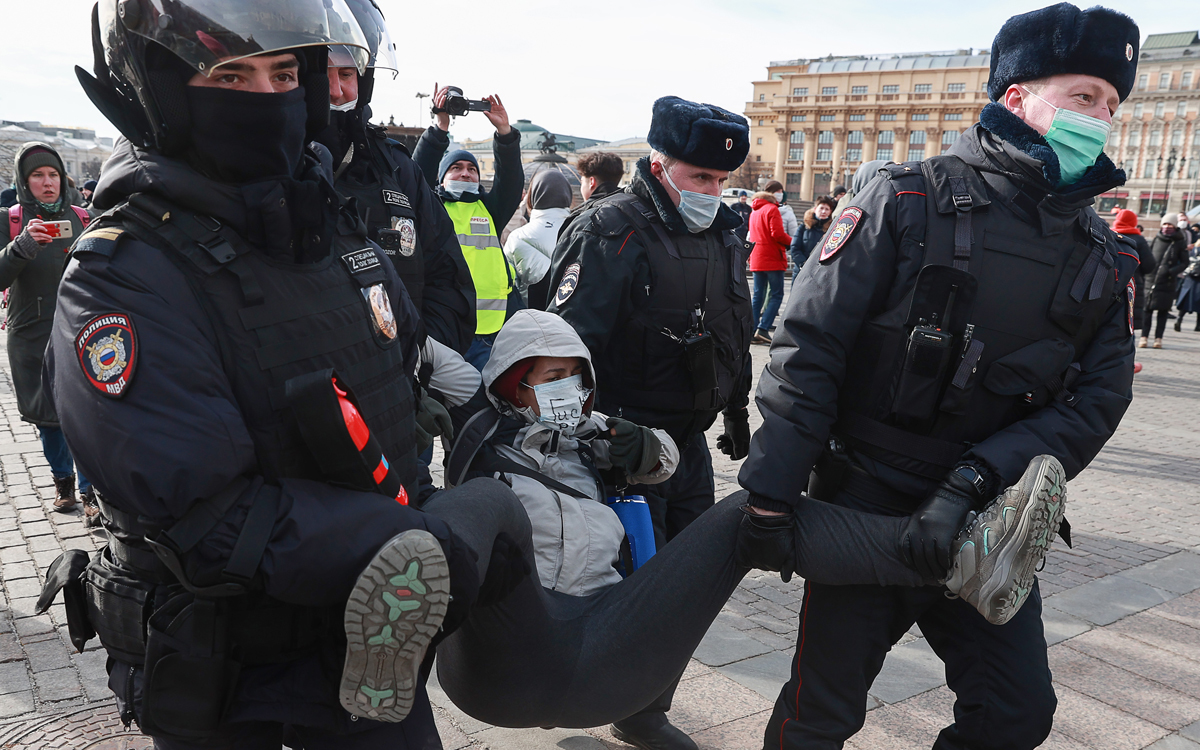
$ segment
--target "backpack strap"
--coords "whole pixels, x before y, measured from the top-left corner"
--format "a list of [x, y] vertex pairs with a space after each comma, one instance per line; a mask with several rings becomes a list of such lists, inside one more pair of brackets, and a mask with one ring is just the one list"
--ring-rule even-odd
[[22, 207], [19, 202], [8, 209], [10, 242], [16, 238], [20, 233], [22, 229]]
[[[954, 155], [938, 155], [919, 163], [926, 181], [927, 197], [933, 199], [932, 207], [940, 214], [955, 214], [954, 250], [950, 265], [959, 270], [969, 271], [971, 252], [973, 241], [972, 212], [991, 203], [985, 183], [976, 170]], [[927, 247], [927, 254], [940, 250]]]
[[84, 229], [88, 227], [91, 221], [91, 217], [85, 209], [78, 206], [72, 205], [71, 208], [74, 211], [81, 222]]
[[664, 247], [671, 258], [678, 260], [680, 256], [675, 244], [667, 233], [658, 214], [633, 193], [626, 192], [616, 194], [609, 202], [627, 216], [637, 230], [644, 233], [647, 229], [652, 230], [655, 237]]

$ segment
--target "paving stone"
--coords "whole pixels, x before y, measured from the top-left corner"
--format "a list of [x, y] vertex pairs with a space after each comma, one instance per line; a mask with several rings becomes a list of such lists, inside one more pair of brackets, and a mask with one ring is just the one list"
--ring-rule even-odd
[[691, 734], [770, 709], [774, 702], [720, 674], [714, 674], [709, 676], [681, 682], [675, 696], [669, 716], [672, 723], [686, 733]]
[[894, 648], [888, 653], [883, 667], [870, 689], [869, 693], [890, 705], [945, 684], [945, 666], [923, 638]]
[[112, 698], [112, 693], [108, 687], [108, 676], [106, 668], [107, 654], [104, 650], [97, 650], [71, 655], [71, 661], [78, 670], [81, 681], [89, 701], [108, 700]]
[[863, 728], [844, 746], [853, 750], [926, 750], [933, 745], [941, 727], [926, 721], [914, 714], [902, 705], [886, 705], [878, 709], [869, 712]]
[[1089, 631], [1093, 626], [1086, 621], [1048, 606], [1043, 609], [1042, 617], [1047, 645], [1051, 646]]
[[29, 561], [32, 559], [26, 546], [22, 544], [18, 546], [7, 547], [0, 550], [0, 562], [5, 565]]
[[519, 747], [531, 750], [604, 750], [605, 746], [601, 741], [580, 730], [556, 729], [546, 730], [538, 728], [530, 729], [512, 729], [493, 727], [480, 732], [472, 738], [482, 743], [486, 747]]
[[18, 636], [23, 637], [40, 634], [54, 632], [54, 625], [49, 616], [45, 615], [19, 618], [14, 620], [14, 626]]
[[68, 667], [35, 673], [34, 681], [38, 698], [43, 701], [59, 701], [80, 697], [83, 693], [79, 679], [74, 669]]
[[1174, 598], [1174, 594], [1131, 579], [1118, 576], [1106, 578], [1090, 582], [1047, 598], [1046, 605], [1097, 625], [1108, 625], [1123, 617], [1139, 612]]
[[35, 706], [32, 690], [0, 694], [0, 718], [8, 718], [32, 712]]
[[53, 550], [55, 553], [51, 560], [63, 551], [58, 540], [52, 535], [34, 537], [28, 540], [29, 549], [34, 552], [48, 551]]
[[10, 662], [16, 660], [24, 660], [25, 655], [15, 633], [7, 632], [0, 635], [0, 662]]
[[52, 633], [52, 639], [31, 643], [24, 643], [25, 651], [28, 658], [31, 670], [36, 674], [43, 671], [59, 669], [70, 665], [69, 652], [56, 633]]
[[36, 599], [40, 595], [42, 588], [41, 582], [36, 578], [24, 578], [11, 581], [5, 580], [5, 589], [9, 597], [13, 599], [27, 598], [31, 597]]
[[1194, 628], [1200, 628], [1200, 594], [1193, 593], [1171, 601], [1149, 610], [1152, 614], [1184, 624]]
[[1113, 626], [1113, 631], [1139, 640], [1196, 662], [1200, 662], [1200, 630], [1147, 612], [1143, 614], [1123, 620]]
[[1200, 700], [1065, 646], [1050, 649], [1049, 662], [1056, 684], [1068, 686], [1077, 691], [1165, 728], [1176, 730], [1200, 719]]
[[1179, 730], [1181, 735], [1190, 739], [1200, 742], [1200, 721], [1199, 721]]
[[1200, 750], [1200, 744], [1177, 734], [1167, 736], [1147, 747], [1146, 750]]
[[691, 737], [702, 750], [760, 750], [763, 746], [763, 731], [770, 717], [770, 710], [758, 713], [701, 731], [692, 733]]
[[470, 738], [450, 720], [448, 715], [441, 707], [434, 706], [433, 710], [436, 727], [444, 750], [464, 750], [473, 744]]
[[1179, 594], [1186, 594], [1200, 588], [1200, 554], [1189, 552], [1182, 552], [1133, 568], [1123, 571], [1117, 575], [1146, 583], [1154, 587]]
[[0, 694], [17, 693], [31, 689], [27, 667], [25, 663], [23, 661], [0, 664]]
[[24, 560], [24, 561], [8, 563], [4, 564], [2, 572], [6, 582], [9, 581], [28, 578], [38, 579], [37, 571], [31, 560]]
[[790, 676], [793, 658], [790, 654], [778, 651], [765, 654], [729, 664], [718, 668], [718, 671], [769, 700], [775, 700]]
[[694, 654], [694, 658], [709, 666], [718, 667], [766, 653], [772, 650], [755, 640], [746, 636], [740, 631], [728, 625], [718, 621], [711, 626]]
[[1063, 734], [1089, 747], [1107, 750], [1139, 750], [1166, 735], [1167, 730], [1145, 721], [1095, 699], [1086, 696], [1066, 687], [1061, 686], [1056, 689], [1058, 705], [1054, 720], [1055, 728]]

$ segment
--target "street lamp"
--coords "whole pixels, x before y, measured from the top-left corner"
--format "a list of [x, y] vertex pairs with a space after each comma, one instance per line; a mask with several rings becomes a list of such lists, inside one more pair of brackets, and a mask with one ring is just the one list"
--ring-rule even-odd
[[[1169, 190], [1171, 176], [1176, 164], [1177, 158], [1176, 153], [1176, 149], [1172, 148], [1169, 156], [1167, 160], [1166, 171], [1166, 177], [1164, 191], [1166, 197], [1164, 205], [1164, 214], [1170, 201]], [[1159, 159], [1161, 163], [1161, 155]]]
[[430, 94], [417, 92], [415, 96], [418, 100], [419, 112], [418, 127], [423, 127], [423, 123], [424, 109], [422, 100], [431, 96]]

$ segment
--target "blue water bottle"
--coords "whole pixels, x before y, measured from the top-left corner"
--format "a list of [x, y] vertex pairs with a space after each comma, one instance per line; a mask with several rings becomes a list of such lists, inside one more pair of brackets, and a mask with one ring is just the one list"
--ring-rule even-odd
[[648, 502], [644, 496], [636, 495], [627, 496], [610, 496], [606, 498], [606, 504], [613, 509], [622, 523], [630, 546], [633, 570], [640, 568], [656, 553], [655, 537]]

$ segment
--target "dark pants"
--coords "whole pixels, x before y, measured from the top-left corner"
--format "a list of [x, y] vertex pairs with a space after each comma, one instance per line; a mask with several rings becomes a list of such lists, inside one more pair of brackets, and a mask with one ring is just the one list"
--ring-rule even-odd
[[752, 313], [755, 317], [755, 329], [769, 331], [780, 308], [783, 298], [784, 271], [755, 271], [753, 273], [754, 285], [752, 297]]
[[91, 482], [80, 472], [76, 472], [74, 464], [63, 431], [57, 427], [38, 427], [44, 454], [49, 464], [54, 478], [59, 479], [77, 475], [77, 488], [81, 494], [91, 488]]
[[1157, 317], [1156, 326], [1154, 326], [1154, 338], [1158, 339], [1162, 339], [1168, 322], [1168, 310], [1156, 310], [1146, 309], [1144, 315], [1144, 321], [1142, 331], [1142, 337], [1149, 337], [1152, 325], [1151, 322], [1157, 312]]

